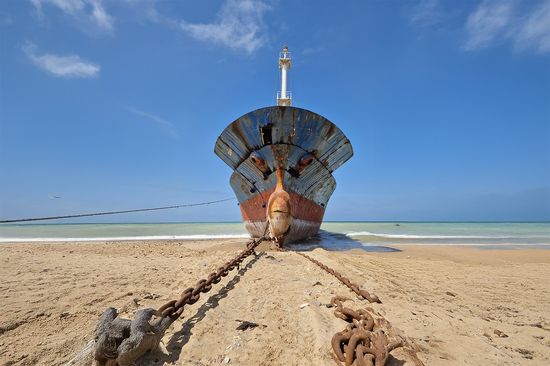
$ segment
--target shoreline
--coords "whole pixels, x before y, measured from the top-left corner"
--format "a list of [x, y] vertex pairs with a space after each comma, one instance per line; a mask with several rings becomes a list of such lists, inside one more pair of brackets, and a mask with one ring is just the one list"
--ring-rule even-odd
[[[510, 224], [494, 223], [490, 224], [480, 223], [400, 223], [340, 222], [324, 222], [319, 234], [305, 241], [301, 241], [301, 245], [321, 244], [328, 248], [346, 248], [350, 246], [407, 244], [419, 245], [550, 245], [550, 223], [522, 223]], [[125, 241], [146, 240], [150, 241], [171, 240], [196, 240], [217, 239], [222, 240], [234, 238], [245, 239], [249, 237], [241, 221], [230, 223], [207, 223], [159, 224], [122, 224], [118, 223], [106, 224], [60, 224], [0, 225], [0, 243], [21, 242], [54, 242]]]
[[[392, 249], [402, 247], [413, 247], [417, 246], [471, 248], [498, 250], [550, 250], [550, 243], [530, 243], [526, 244], [510, 243], [435, 243], [424, 243], [420, 242], [408, 243], [397, 242], [364, 243], [347, 235], [348, 239], [353, 241], [354, 247], [350, 249], [349, 242], [338, 243], [334, 242], [325, 243], [322, 241], [315, 243], [305, 243], [289, 244], [290, 249], [302, 251], [307, 251], [317, 248], [323, 248], [327, 250], [344, 251], [356, 249], [371, 252], [379, 252], [376, 250], [369, 250], [369, 248], [385, 248]], [[189, 243], [200, 242], [206, 243], [219, 241], [244, 240], [248, 240], [253, 239], [247, 234], [231, 234], [209, 235], [197, 234], [193, 235], [170, 236], [172, 235], [152, 236], [118, 237], [76, 238], [0, 238], [0, 246], [14, 244], [87, 244], [92, 243], [105, 244], [117, 242], [125, 243], [132, 242], [147, 242], [151, 243], [160, 242], [164, 242], [168, 243], [175, 242]]]
[[[381, 314], [409, 341], [415, 345], [418, 356], [426, 365], [470, 364], [541, 365], [550, 362], [550, 316], [545, 309], [550, 300], [550, 253], [547, 249], [485, 250], [470, 246], [430, 245], [390, 245], [400, 250], [393, 252], [368, 252], [359, 248], [343, 251], [328, 251], [324, 249], [301, 250], [345, 275], [382, 299], [382, 304], [368, 304]], [[2, 243], [0, 274], [4, 280], [0, 286], [5, 311], [0, 314], [0, 365], [61, 365], [73, 359], [92, 338], [98, 317], [109, 305], [121, 309], [121, 317], [131, 317], [139, 308], [156, 307], [173, 298], [240, 251], [247, 239], [224, 240], [190, 240], [87, 242], [85, 246], [74, 242], [22, 243]], [[194, 305], [186, 307], [182, 318], [175, 322], [163, 338], [163, 350], [147, 356], [140, 364], [178, 365], [195, 364], [218, 364], [228, 357], [232, 364], [285, 365], [311, 364], [334, 365], [329, 349], [331, 337], [343, 328], [344, 322], [333, 315], [333, 310], [324, 306], [335, 295], [353, 296], [349, 290], [331, 276], [292, 252], [281, 253], [264, 246], [257, 250], [265, 253], [246, 260], [241, 269], [232, 272]], [[236, 330], [237, 319], [255, 322], [263, 326], [247, 331]], [[400, 350], [394, 350], [395, 364], [412, 365]], [[351, 307], [366, 306], [355, 300]]]

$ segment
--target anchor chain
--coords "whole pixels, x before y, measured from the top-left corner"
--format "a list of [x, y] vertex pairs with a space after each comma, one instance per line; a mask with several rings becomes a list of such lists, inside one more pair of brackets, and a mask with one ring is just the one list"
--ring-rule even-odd
[[[210, 273], [206, 279], [199, 280], [194, 287], [184, 290], [179, 299], [170, 301], [163, 305], [157, 310], [150, 308], [138, 310], [133, 320], [120, 318], [117, 310], [111, 307], [105, 310], [98, 322], [96, 329], [96, 336], [94, 344], [94, 357], [98, 365], [103, 366], [109, 365], [128, 366], [133, 365], [135, 361], [145, 353], [157, 348], [166, 330], [183, 312], [185, 305], [197, 303], [201, 293], [205, 293], [211, 290], [213, 284], [220, 282], [221, 278], [227, 276], [230, 271], [239, 267], [243, 260], [254, 253], [257, 246], [267, 238], [265, 236], [258, 239], [250, 241], [241, 253], [214, 272]], [[152, 320], [152, 316], [158, 316], [156, 320]]]
[[[364, 299], [372, 303], [381, 303], [380, 299], [376, 295], [372, 294], [372, 295], [366, 290], [360, 289], [358, 285], [352, 282], [346, 277], [337, 271], [329, 267], [309, 256], [305, 254], [300, 252], [295, 251], [293, 252], [307, 259], [338, 279], [342, 283], [355, 293], [359, 298]], [[276, 248], [280, 251], [287, 252], [286, 248], [278, 247]]]
[[353, 310], [343, 306], [342, 302], [349, 300], [349, 298], [337, 296], [331, 299], [331, 303], [335, 308], [334, 315], [348, 322], [346, 328], [333, 336], [331, 343], [334, 354], [339, 363], [343, 363], [347, 366], [355, 365], [360, 366], [382, 366], [386, 364], [390, 353], [393, 349], [403, 346], [403, 339], [390, 340], [390, 339], [383, 328], [389, 324], [386, 319], [380, 318], [375, 321], [374, 317], [371, 313], [373, 309], [365, 309]]
[[[112, 364], [112, 360], [119, 366], [128, 366], [134, 363], [141, 355], [157, 347], [166, 330], [183, 312], [185, 305], [197, 303], [201, 294], [210, 291], [213, 284], [217, 283], [232, 270], [239, 267], [243, 260], [254, 253], [257, 246], [267, 238], [265, 236], [248, 242], [245, 250], [214, 272], [210, 273], [206, 279], [199, 280], [194, 287], [190, 287], [183, 291], [179, 299], [170, 301], [163, 305], [158, 310], [150, 309], [143, 309], [137, 312], [134, 320], [119, 318], [116, 309], [108, 308], [100, 318], [96, 332], [96, 336], [94, 357], [100, 365]], [[392, 350], [403, 345], [403, 339], [388, 336], [387, 332], [392, 329], [390, 323], [382, 317], [374, 318], [375, 311], [371, 308], [353, 310], [342, 305], [349, 298], [336, 296], [331, 301], [335, 315], [348, 323], [345, 329], [335, 334], [331, 340], [335, 361], [339, 364], [362, 366], [384, 366]], [[378, 297], [367, 292], [333, 269], [302, 253], [295, 252], [306, 258], [337, 278], [361, 298], [371, 302], [380, 302]], [[405, 348], [405, 351], [414, 356], [416, 365], [423, 365], [415, 353]], [[159, 317], [155, 322], [150, 319], [155, 315]], [[279, 247], [278, 251], [288, 251]]]
[[216, 284], [220, 282], [221, 278], [227, 276], [229, 272], [238, 267], [244, 259], [254, 253], [257, 246], [267, 238], [264, 236], [248, 243], [247, 248], [234, 258], [221, 267], [215, 272], [210, 273], [206, 279], [202, 279], [197, 282], [194, 287], [190, 287], [184, 290], [178, 300], [172, 300], [163, 305], [157, 310], [161, 317], [169, 317], [173, 320], [176, 320], [183, 312], [185, 305], [190, 305], [196, 303], [199, 299], [201, 293], [206, 293], [212, 288], [212, 284]]
[[[384, 328], [390, 328], [390, 323], [382, 317], [375, 319], [373, 315], [374, 310], [370, 308], [355, 310], [343, 306], [342, 302], [351, 300], [347, 297], [337, 296], [331, 299], [331, 304], [335, 309], [333, 315], [349, 323], [345, 329], [335, 334], [332, 339], [331, 344], [337, 364], [364, 366], [383, 366], [387, 362], [390, 352], [394, 349], [403, 346], [403, 339], [390, 340]], [[340, 273], [304, 253], [293, 251], [297, 254], [307, 259], [338, 279], [342, 283], [355, 293], [359, 298], [374, 303], [381, 303], [379, 298], [358, 286]], [[289, 251], [281, 247], [277, 247], [278, 251], [287, 252]], [[415, 355], [415, 364], [422, 365]]]

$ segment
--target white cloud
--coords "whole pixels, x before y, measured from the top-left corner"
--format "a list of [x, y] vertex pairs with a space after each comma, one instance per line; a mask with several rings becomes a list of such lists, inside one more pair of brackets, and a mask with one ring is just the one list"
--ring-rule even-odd
[[51, 54], [38, 54], [36, 51], [36, 47], [32, 42], [28, 42], [23, 46], [23, 50], [29, 59], [38, 67], [58, 77], [73, 78], [89, 78], [97, 76], [100, 70], [100, 66], [82, 59], [79, 56], [75, 55], [60, 56]]
[[431, 26], [442, 22], [445, 16], [441, 8], [440, 0], [421, 0], [419, 3], [407, 10], [407, 15], [411, 24], [418, 26], [425, 27]]
[[526, 18], [524, 22], [520, 26], [514, 37], [515, 43], [518, 48], [534, 48], [540, 53], [550, 52], [550, 1], [545, 1], [530, 14]]
[[148, 20], [154, 22], [162, 22], [165, 17], [160, 14], [157, 9], [157, 4], [158, 0], [118, 0], [119, 2], [122, 1], [126, 7], [126, 15], [130, 14], [132, 17], [138, 21]]
[[179, 134], [177, 132], [174, 124], [173, 123], [153, 114], [139, 110], [133, 107], [127, 106], [126, 109], [130, 112], [136, 115], [143, 117], [149, 121], [159, 125], [165, 129], [172, 137], [179, 138]]
[[540, 1], [534, 5], [530, 3], [518, 3], [512, 0], [483, 0], [474, 12], [469, 15], [465, 26], [467, 38], [463, 48], [468, 51], [478, 50], [489, 47], [499, 42], [511, 41], [517, 50], [534, 49], [541, 53], [550, 52], [550, 0]]
[[473, 13], [469, 15], [466, 24], [467, 39], [464, 45], [464, 50], [474, 50], [488, 47], [494, 41], [505, 35], [508, 29], [507, 28], [512, 18], [513, 5], [511, 1], [484, 0]]
[[222, 7], [217, 16], [216, 22], [204, 24], [200, 23], [190, 23], [183, 20], [180, 25], [182, 29], [196, 39], [221, 44], [237, 50], [243, 50], [250, 54], [259, 48], [265, 43], [266, 39], [264, 16], [265, 12], [271, 8], [262, 1], [254, 0], [227, 0]]
[[43, 4], [47, 4], [48, 3], [52, 5], [56, 6], [62, 10], [67, 13], [73, 13], [80, 10], [84, 7], [84, 0], [31, 0], [32, 4], [38, 9], [41, 9]]
[[112, 31], [113, 27], [113, 19], [105, 10], [100, 0], [91, 0], [90, 3], [92, 7], [92, 13], [91, 17], [100, 28], [108, 31]]
[[79, 24], [86, 29], [91, 25], [98, 31], [110, 33], [113, 29], [114, 18], [106, 12], [102, 0], [31, 0], [31, 2], [42, 17], [43, 15], [43, 6], [46, 5], [56, 7], [64, 13], [72, 18]]

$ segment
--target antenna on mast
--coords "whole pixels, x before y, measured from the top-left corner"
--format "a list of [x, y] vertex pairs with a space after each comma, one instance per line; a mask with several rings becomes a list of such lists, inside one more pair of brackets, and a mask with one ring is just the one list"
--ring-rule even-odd
[[291, 67], [291, 56], [288, 50], [288, 46], [284, 46], [282, 51], [279, 56], [279, 68], [281, 71], [281, 90], [277, 92], [277, 106], [291, 106], [292, 102], [292, 93], [289, 91], [287, 91], [287, 72]]

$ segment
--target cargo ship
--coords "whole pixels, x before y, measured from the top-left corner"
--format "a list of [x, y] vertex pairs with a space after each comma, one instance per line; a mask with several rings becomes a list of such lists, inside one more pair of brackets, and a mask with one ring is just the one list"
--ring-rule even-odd
[[258, 109], [243, 115], [227, 126], [218, 138], [215, 145], [215, 153], [234, 170], [230, 178], [230, 184], [238, 200], [245, 227], [252, 237], [268, 236], [279, 245], [301, 241], [318, 233], [329, 200], [336, 187], [336, 182], [332, 173], [354, 155], [350, 141], [336, 125], [317, 113], [292, 106], [292, 93], [287, 90], [287, 77], [292, 64], [291, 55], [286, 45], [279, 55], [278, 64], [281, 76], [281, 90], [276, 94], [277, 105]]

